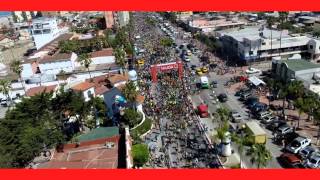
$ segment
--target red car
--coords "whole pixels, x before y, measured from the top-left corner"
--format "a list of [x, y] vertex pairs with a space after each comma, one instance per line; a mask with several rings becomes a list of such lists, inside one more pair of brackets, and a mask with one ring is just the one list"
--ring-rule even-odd
[[197, 108], [199, 114], [201, 118], [205, 118], [209, 116], [208, 109], [208, 105], [204, 104], [200, 104]]
[[289, 153], [283, 153], [280, 157], [281, 164], [286, 167], [289, 168], [300, 168], [300, 166], [302, 162], [301, 158], [297, 155]]

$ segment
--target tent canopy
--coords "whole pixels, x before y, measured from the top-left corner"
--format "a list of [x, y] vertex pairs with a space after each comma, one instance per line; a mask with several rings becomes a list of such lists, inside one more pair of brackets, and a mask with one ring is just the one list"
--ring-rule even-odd
[[249, 77], [249, 81], [256, 86], [263, 85], [267, 84], [266, 83], [260, 79], [255, 76], [251, 76], [253, 77]]

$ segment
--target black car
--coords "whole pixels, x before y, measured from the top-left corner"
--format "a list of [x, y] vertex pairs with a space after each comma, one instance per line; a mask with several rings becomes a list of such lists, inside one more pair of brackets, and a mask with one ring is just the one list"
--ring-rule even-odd
[[241, 89], [235, 93], [235, 96], [241, 96], [243, 94], [251, 92], [250, 91], [250, 89]]
[[268, 105], [264, 103], [259, 102], [257, 103], [251, 108], [252, 112], [257, 113], [261, 111], [265, 111], [268, 110]]
[[218, 82], [216, 81], [212, 81], [211, 85], [212, 85], [213, 88], [217, 88]]
[[218, 100], [221, 102], [226, 102], [228, 99], [227, 95], [224, 93], [222, 93], [218, 95]]
[[194, 70], [195, 70], [197, 66], [195, 65], [191, 65], [191, 69]]
[[272, 122], [266, 126], [266, 128], [272, 131], [275, 131], [280, 127], [284, 125], [287, 125], [286, 121], [280, 120], [276, 120]]
[[184, 45], [180, 45], [179, 48], [179, 49], [183, 49], [184, 47]]

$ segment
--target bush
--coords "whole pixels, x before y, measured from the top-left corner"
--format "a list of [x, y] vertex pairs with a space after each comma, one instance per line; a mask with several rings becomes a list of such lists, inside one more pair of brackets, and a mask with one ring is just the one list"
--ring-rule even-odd
[[130, 108], [126, 109], [125, 108], [124, 115], [124, 123], [128, 125], [129, 125], [130, 128], [134, 127], [140, 123], [142, 119], [142, 115], [135, 110]]
[[143, 166], [148, 160], [149, 158], [149, 152], [148, 148], [146, 144], [137, 144], [132, 147], [132, 154], [133, 158], [134, 166], [139, 167]]

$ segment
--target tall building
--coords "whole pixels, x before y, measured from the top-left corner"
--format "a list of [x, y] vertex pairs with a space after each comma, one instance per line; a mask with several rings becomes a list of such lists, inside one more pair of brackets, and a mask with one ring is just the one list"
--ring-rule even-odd
[[31, 31], [36, 48], [39, 49], [56, 38], [60, 35], [69, 31], [68, 30], [67, 28], [60, 28], [58, 27], [58, 23], [56, 18], [52, 18], [42, 17], [40, 18], [35, 19], [31, 22], [33, 23], [33, 27], [31, 30]]
[[126, 26], [129, 22], [130, 18], [129, 13], [129, 11], [120, 11], [118, 12], [117, 13], [118, 25], [121, 27]]
[[109, 29], [114, 27], [115, 23], [114, 12], [112, 11], [105, 11], [106, 28]]

